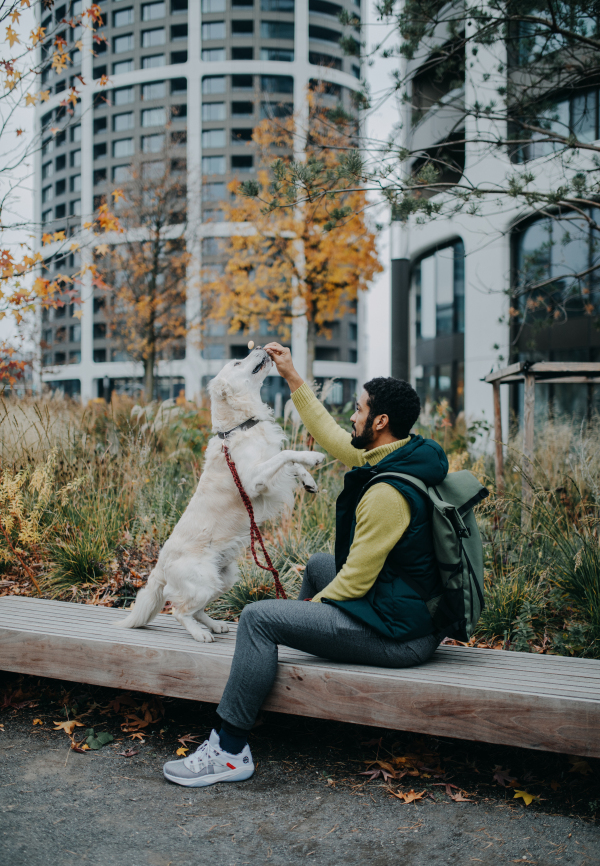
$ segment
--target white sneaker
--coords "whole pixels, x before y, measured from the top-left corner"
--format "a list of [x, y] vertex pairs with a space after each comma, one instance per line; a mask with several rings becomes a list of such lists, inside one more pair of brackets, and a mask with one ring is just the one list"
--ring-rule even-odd
[[163, 768], [165, 778], [170, 781], [188, 787], [200, 787], [212, 785], [221, 782], [242, 781], [251, 777], [255, 769], [250, 749], [248, 744], [238, 755], [233, 755], [222, 750], [217, 732], [213, 730], [209, 738], [195, 752], [182, 759], [167, 762]]

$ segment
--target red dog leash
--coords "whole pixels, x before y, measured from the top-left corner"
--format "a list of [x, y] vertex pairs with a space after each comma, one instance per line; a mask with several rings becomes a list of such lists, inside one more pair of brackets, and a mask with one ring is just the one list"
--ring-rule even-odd
[[[242, 484], [234, 462], [231, 458], [227, 446], [223, 443], [223, 450], [227, 464], [231, 472], [235, 484], [248, 513], [250, 520], [251, 549], [255, 563], [261, 569], [271, 572], [274, 580], [277, 598], [287, 599], [287, 596], [280, 581], [278, 571], [273, 565], [264, 543], [261, 533], [256, 523], [252, 503]], [[255, 547], [257, 541], [260, 545], [266, 561], [267, 565], [263, 565], [259, 562]]]

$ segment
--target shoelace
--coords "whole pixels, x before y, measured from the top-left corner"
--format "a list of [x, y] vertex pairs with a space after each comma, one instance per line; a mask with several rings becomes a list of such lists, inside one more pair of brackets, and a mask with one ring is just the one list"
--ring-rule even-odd
[[184, 765], [194, 773], [198, 773], [202, 764], [205, 764], [210, 758], [215, 757], [219, 753], [211, 745], [207, 739], [203, 744], [201, 744], [195, 752], [184, 759]]

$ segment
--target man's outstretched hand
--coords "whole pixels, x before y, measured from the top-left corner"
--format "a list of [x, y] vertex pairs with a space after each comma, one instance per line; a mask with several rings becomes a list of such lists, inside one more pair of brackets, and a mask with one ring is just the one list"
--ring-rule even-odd
[[290, 349], [276, 342], [272, 342], [263, 347], [275, 364], [278, 371], [288, 384], [291, 392], [295, 391], [303, 384], [303, 380], [294, 367]]

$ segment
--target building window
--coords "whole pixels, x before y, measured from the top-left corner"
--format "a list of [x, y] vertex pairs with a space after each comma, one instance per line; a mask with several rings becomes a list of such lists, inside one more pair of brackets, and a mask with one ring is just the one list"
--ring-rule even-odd
[[226, 7], [225, 0], [202, 0], [202, 13], [207, 14], [225, 12]]
[[180, 78], [171, 79], [171, 94], [177, 94], [187, 92], [187, 78], [184, 77]]
[[464, 248], [462, 242], [457, 242], [421, 259], [415, 271], [417, 283], [417, 337], [424, 340], [452, 333], [462, 333], [464, 329]]
[[81, 167], [81, 150], [79, 149], [70, 152], [70, 167]]
[[226, 90], [226, 81], [225, 76], [207, 76], [202, 79], [202, 94], [211, 94], [224, 93]]
[[309, 39], [335, 43], [339, 43], [341, 32], [317, 25], [309, 25]]
[[142, 110], [141, 116], [142, 122], [142, 127], [160, 126], [165, 125], [167, 121], [165, 108], [161, 107]]
[[48, 185], [42, 189], [42, 203], [44, 204], [52, 201], [53, 197], [53, 189], [52, 185]]
[[225, 48], [215, 48], [211, 49], [202, 49], [202, 60], [205, 62], [220, 62], [225, 61], [226, 55]]
[[157, 68], [166, 65], [165, 56], [164, 54], [158, 54], [145, 57], [142, 60], [142, 69], [151, 68]]
[[268, 118], [282, 118], [291, 116], [293, 113], [293, 103], [280, 103], [262, 102], [261, 107], [260, 116], [261, 120]]
[[164, 148], [165, 142], [165, 138], [164, 134], [156, 134], [150, 135], [142, 136], [142, 152], [147, 153], [154, 153], [159, 152]]
[[188, 24], [179, 24], [177, 25], [171, 25], [171, 41], [182, 41], [187, 40], [188, 36]]
[[252, 140], [252, 136], [253, 130], [250, 126], [245, 128], [231, 128], [231, 143], [234, 145], [242, 144], [244, 145]]
[[118, 106], [131, 103], [135, 100], [134, 88], [131, 86], [129, 87], [117, 88], [112, 91], [112, 100], [114, 105]]
[[[561, 219], [549, 217], [536, 220], [515, 234], [516, 244], [516, 270], [515, 293], [518, 297], [517, 303], [530, 321], [543, 320], [558, 311], [562, 322], [565, 313], [571, 317], [599, 314], [600, 310], [600, 234], [592, 228], [584, 217], [575, 214]], [[595, 209], [589, 214], [595, 222], [600, 221], [600, 209]]]
[[309, 54], [309, 63], [313, 65], [323, 66], [340, 70], [342, 69], [342, 63], [341, 58], [318, 52], [311, 52]]
[[113, 141], [112, 146], [112, 156], [119, 158], [130, 156], [134, 154], [134, 142], [133, 138], [126, 138]]
[[134, 50], [134, 37], [133, 33], [129, 33], [113, 37], [113, 54], [125, 53]]
[[50, 208], [51, 209], [47, 209], [42, 212], [42, 223], [45, 224], [52, 220], [52, 209]]
[[294, 12], [294, 0], [261, 0], [261, 11], [274, 12]]
[[292, 76], [263, 75], [260, 80], [261, 82], [261, 91], [265, 93], [293, 93], [294, 80]]
[[70, 342], [81, 342], [81, 327], [80, 323], [75, 325], [71, 325], [69, 329], [69, 338]]
[[166, 14], [166, 2], [153, 2], [151, 3], [142, 4], [142, 21], [148, 21], [164, 18]]
[[81, 176], [82, 175], [79, 174], [71, 176], [70, 181], [70, 192], [81, 192]]
[[165, 81], [159, 81], [155, 82], [152, 82], [142, 85], [142, 100], [147, 101], [151, 100], [162, 99], [166, 97], [166, 85]]
[[261, 38], [265, 39], [284, 40], [294, 40], [294, 22], [272, 21], [261, 21], [260, 32]]
[[113, 166], [112, 171], [112, 182], [125, 183], [131, 180], [131, 169], [130, 165], [120, 165], [118, 166]]
[[546, 140], [554, 134], [566, 138], [572, 136], [583, 143], [590, 143], [598, 140], [600, 136], [599, 88], [594, 88], [583, 93], [579, 93], [569, 99], [557, 100], [555, 104], [541, 112], [537, 117], [527, 118], [528, 123], [543, 128], [547, 133], [532, 133], [527, 130], [520, 130], [516, 124], [516, 137], [527, 139], [528, 143], [512, 149], [511, 158], [516, 162], [523, 162], [540, 157], [548, 156], [564, 148], [564, 143]]
[[117, 75], [124, 74], [130, 72], [134, 70], [134, 63], [132, 59], [128, 60], [112, 63], [112, 69], [113, 75]]
[[202, 22], [202, 41], [217, 40], [224, 40], [226, 36], [225, 25], [224, 21]]
[[147, 30], [142, 32], [142, 48], [156, 47], [165, 44], [166, 40], [166, 33], [165, 28], [154, 28], [156, 29]]
[[132, 6], [131, 7], [113, 12], [113, 27], [120, 27], [129, 25], [134, 23], [134, 10]]
[[203, 189], [202, 196], [204, 201], [217, 201], [222, 200], [225, 196], [226, 191], [224, 182], [203, 183]]
[[202, 131], [202, 148], [223, 148], [225, 145], [225, 129], [210, 129]]
[[184, 13], [188, 11], [188, 0], [171, 0], [171, 14], [177, 14]]
[[106, 351], [105, 347], [100, 349], [93, 349], [93, 363], [104, 363], [106, 360]]
[[104, 117], [94, 118], [93, 127], [94, 135], [101, 134], [107, 130], [107, 119], [104, 115]]
[[251, 19], [236, 19], [231, 22], [231, 32], [232, 36], [252, 36], [254, 32], [254, 21]]
[[249, 172], [253, 171], [253, 155], [235, 155], [231, 156], [231, 166], [232, 172]]
[[113, 115], [112, 124], [113, 131], [120, 132], [134, 128], [135, 124], [134, 116], [134, 112], [126, 112]]
[[237, 90], [247, 90], [252, 91], [254, 87], [254, 77], [251, 75], [232, 75], [231, 81], [232, 89]]
[[81, 199], [77, 199], [70, 202], [70, 216], [81, 216]]
[[294, 61], [294, 49], [266, 48], [261, 48], [260, 55], [260, 59], [268, 61], [290, 62]]
[[53, 173], [53, 165], [52, 160], [42, 165], [42, 181], [52, 177]]
[[254, 56], [254, 52], [253, 47], [249, 46], [247, 47], [232, 47], [231, 52], [231, 60], [252, 60]]
[[71, 128], [70, 133], [70, 142], [81, 142], [81, 125], [79, 124]]
[[69, 352], [69, 364], [77, 364], [81, 363], [81, 350], [73, 350]]
[[225, 156], [204, 156], [202, 159], [202, 171], [203, 175], [225, 174]]
[[105, 339], [107, 334], [107, 330], [106, 323], [93, 323], [93, 339]]
[[101, 168], [103, 169], [98, 169], [94, 171], [93, 176], [93, 181], [94, 185], [101, 184], [107, 180], [107, 172], [106, 168]]
[[231, 105], [231, 112], [233, 117], [252, 117], [254, 113], [254, 106], [253, 102], [247, 101], [234, 101]]
[[226, 114], [225, 103], [221, 102], [216, 102], [212, 103], [202, 103], [202, 121], [216, 121], [225, 120]]

